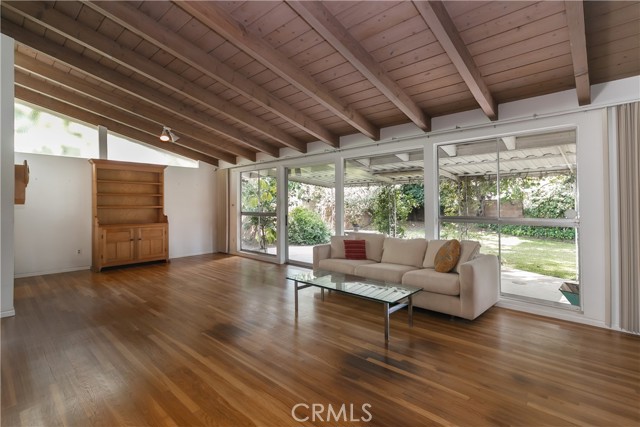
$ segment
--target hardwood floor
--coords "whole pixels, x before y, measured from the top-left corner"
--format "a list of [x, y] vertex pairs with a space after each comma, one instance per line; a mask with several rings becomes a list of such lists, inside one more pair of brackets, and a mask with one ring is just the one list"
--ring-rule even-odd
[[[331, 293], [322, 303], [318, 289], [301, 290], [299, 319], [294, 319], [293, 284], [284, 278], [290, 268], [222, 254], [175, 259], [169, 264], [148, 265], [94, 273], [86, 271], [18, 279], [15, 288], [17, 317], [2, 319], [1, 403], [2, 426], [70, 425], [83, 426], [148, 425], [286, 426], [291, 425], [345, 426], [506, 425], [574, 425], [627, 426], [640, 424], [640, 337], [494, 308], [472, 322], [419, 310], [414, 315], [414, 328], [408, 328], [406, 310], [392, 315], [390, 346], [384, 346], [382, 305]], [[318, 417], [312, 422], [313, 408]]]

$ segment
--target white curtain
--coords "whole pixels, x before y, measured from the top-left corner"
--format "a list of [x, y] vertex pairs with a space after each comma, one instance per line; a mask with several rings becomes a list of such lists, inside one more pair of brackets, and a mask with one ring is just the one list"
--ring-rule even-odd
[[620, 324], [621, 328], [630, 332], [640, 333], [640, 141], [640, 102], [622, 105], [617, 107], [618, 159], [619, 210], [620, 232], [619, 238], [620, 298]]

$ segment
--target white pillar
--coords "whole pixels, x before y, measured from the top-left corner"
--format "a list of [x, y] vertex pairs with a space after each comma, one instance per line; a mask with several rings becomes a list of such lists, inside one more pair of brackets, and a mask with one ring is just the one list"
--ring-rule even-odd
[[108, 158], [107, 131], [109, 130], [103, 126], [98, 126], [99, 150], [99, 158], [102, 159], [107, 160]]
[[14, 40], [1, 33], [0, 45], [0, 184], [0, 317], [6, 317], [15, 315], [14, 304], [14, 184], [15, 179], [14, 170]]
[[424, 189], [425, 193], [424, 202], [425, 218], [426, 238], [430, 240], [439, 238], [437, 234], [438, 227], [439, 205], [438, 201], [439, 187], [438, 183], [439, 177], [437, 161], [436, 149], [432, 143], [428, 142], [424, 148]]
[[335, 236], [344, 235], [344, 158], [340, 155], [335, 161], [335, 171], [334, 175], [335, 189], [334, 195], [335, 199]]

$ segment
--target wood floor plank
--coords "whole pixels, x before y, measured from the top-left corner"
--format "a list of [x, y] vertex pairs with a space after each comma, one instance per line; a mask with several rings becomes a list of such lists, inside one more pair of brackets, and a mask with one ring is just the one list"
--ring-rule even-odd
[[[152, 264], [98, 272], [82, 271], [15, 280], [16, 317], [1, 320], [1, 425], [119, 426], [123, 425], [148, 426], [344, 426], [613, 425], [640, 425], [640, 337], [494, 307], [473, 322], [422, 310], [414, 312], [414, 327], [408, 327], [406, 310], [391, 315], [391, 340], [387, 347], [384, 342], [382, 308], [379, 304], [332, 293], [322, 301], [316, 288], [300, 290], [299, 318], [294, 317], [294, 289], [285, 274], [301, 269], [225, 255], [205, 255], [172, 260], [171, 264]], [[328, 405], [338, 411], [344, 403], [355, 419], [326, 420]], [[311, 420], [313, 404], [322, 405], [321, 419]], [[361, 421], [366, 403], [373, 419]], [[297, 416], [310, 419], [300, 422], [291, 415], [298, 403]]]

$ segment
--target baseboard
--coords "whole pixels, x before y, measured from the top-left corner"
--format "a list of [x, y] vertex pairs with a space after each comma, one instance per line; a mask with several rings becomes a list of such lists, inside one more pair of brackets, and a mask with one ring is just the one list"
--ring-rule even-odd
[[187, 254], [183, 254], [176, 256], [170, 256], [169, 260], [170, 259], [176, 259], [194, 256], [205, 255], [209, 255], [214, 254], [219, 252], [213, 251], [206, 251], [204, 252], [198, 252]]
[[35, 272], [23, 273], [15, 274], [13, 278], [23, 278], [36, 276], [54, 274], [70, 272], [85, 270], [89, 270], [90, 266], [89, 265], [85, 266], [75, 267], [63, 269], [47, 270]]
[[0, 318], [10, 317], [15, 316], [15, 309], [10, 309], [12, 310], [7, 310], [0, 312]]
[[584, 317], [581, 313], [573, 311], [567, 311], [550, 307], [546, 307], [513, 300], [502, 299], [495, 305], [504, 308], [552, 318], [562, 320], [598, 327], [608, 329], [613, 329], [604, 322]]

